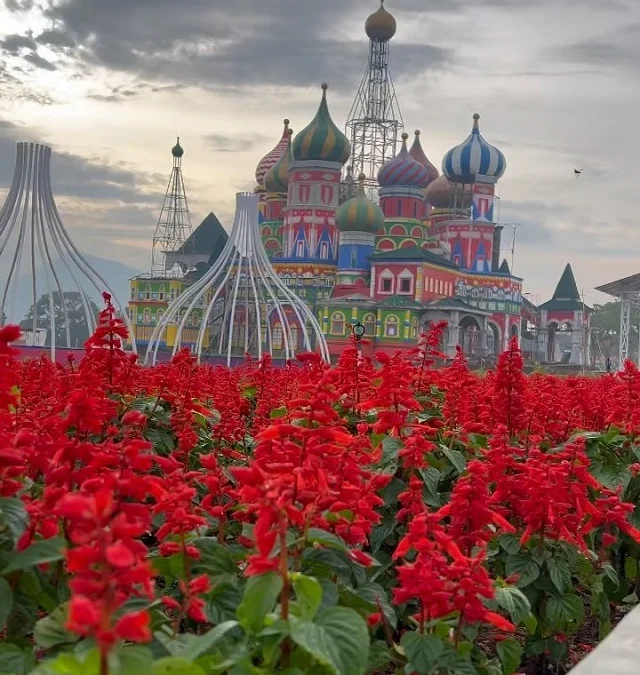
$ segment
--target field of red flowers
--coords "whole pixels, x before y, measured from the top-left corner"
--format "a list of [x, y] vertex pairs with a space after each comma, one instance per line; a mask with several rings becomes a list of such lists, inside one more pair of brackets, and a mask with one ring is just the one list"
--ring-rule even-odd
[[311, 354], [277, 369], [266, 359], [233, 370], [197, 364], [186, 351], [167, 364], [145, 369], [120, 347], [126, 334], [107, 299], [107, 306], [82, 362], [16, 361], [10, 345], [19, 330], [8, 325], [0, 332], [0, 673], [22, 675], [209, 675], [417, 673], [444, 674], [562, 673], [610, 630], [619, 614], [638, 601], [640, 543], [640, 444], [640, 374], [631, 363], [620, 374], [595, 377], [524, 376], [517, 344], [501, 356], [495, 373], [470, 373], [461, 354], [448, 368], [434, 368], [442, 326], [435, 326], [414, 351], [361, 359], [354, 343], [331, 368]]

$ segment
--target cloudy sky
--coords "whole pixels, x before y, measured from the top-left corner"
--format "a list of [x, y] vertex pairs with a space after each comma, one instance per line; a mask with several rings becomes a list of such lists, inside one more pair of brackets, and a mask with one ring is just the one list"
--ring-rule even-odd
[[[377, 0], [2, 0], [0, 7], [0, 189], [6, 189], [12, 176], [16, 140], [38, 140], [54, 147], [54, 184], [61, 213], [79, 246], [87, 252], [118, 260], [142, 271], [148, 267], [151, 240], [171, 166], [170, 150], [178, 134], [185, 149], [184, 174], [195, 225], [212, 208], [229, 227], [236, 190], [252, 189], [255, 164], [279, 139], [282, 118], [290, 117], [295, 131], [304, 127], [316, 111], [322, 80], [329, 83], [329, 105], [335, 121], [342, 127], [365, 67], [368, 48], [362, 22], [378, 5]], [[640, 224], [635, 214], [640, 194], [640, 134], [636, 131], [640, 105], [640, 1], [630, 0], [386, 0], [398, 20], [398, 32], [391, 45], [391, 66], [407, 131], [420, 127], [426, 153], [438, 166], [445, 151], [468, 135], [473, 112], [480, 112], [483, 137], [505, 151], [509, 168], [500, 183], [500, 221], [506, 226], [502, 244], [508, 249], [517, 223], [514, 272], [525, 278], [525, 289], [540, 303], [548, 298], [566, 262], [571, 262], [588, 301], [598, 300], [593, 286], [640, 270]], [[582, 177], [574, 179], [573, 168], [583, 169]]]

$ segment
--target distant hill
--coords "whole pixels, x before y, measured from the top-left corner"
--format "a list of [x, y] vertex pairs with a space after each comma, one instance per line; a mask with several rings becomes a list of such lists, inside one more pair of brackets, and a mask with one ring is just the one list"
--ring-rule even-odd
[[[142, 272], [120, 262], [87, 254], [82, 254], [94, 270], [99, 273], [108, 284], [121, 303], [126, 306], [129, 296], [129, 279]], [[32, 293], [30, 274], [24, 269], [18, 280], [15, 298], [11, 304], [8, 303], [8, 310], [9, 320], [18, 322], [22, 320], [28, 311], [32, 303], [31, 293]], [[76, 290], [76, 286], [64, 265], [56, 265], [56, 271], [64, 290]], [[102, 300], [99, 293], [92, 288], [84, 288], [88, 294], [98, 307], [102, 308]], [[0, 286], [5, 283], [4, 273], [0, 279]], [[86, 279], [77, 277], [80, 283], [85, 283]], [[40, 288], [39, 294], [46, 292], [46, 288]], [[77, 274], [75, 268], [73, 274]]]

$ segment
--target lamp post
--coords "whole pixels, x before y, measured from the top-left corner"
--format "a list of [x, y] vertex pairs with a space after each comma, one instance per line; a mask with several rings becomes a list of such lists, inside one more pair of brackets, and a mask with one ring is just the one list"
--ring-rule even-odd
[[352, 332], [354, 336], [356, 344], [357, 349], [359, 354], [361, 353], [361, 348], [360, 343], [362, 338], [365, 334], [366, 330], [364, 326], [358, 321], [352, 325]]

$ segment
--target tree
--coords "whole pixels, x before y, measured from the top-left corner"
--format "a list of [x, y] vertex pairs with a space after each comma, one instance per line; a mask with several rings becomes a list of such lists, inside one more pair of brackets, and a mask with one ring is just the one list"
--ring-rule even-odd
[[[63, 306], [61, 302], [60, 292], [56, 291], [53, 295], [56, 337], [55, 342], [56, 347], [81, 347], [90, 335], [85, 308], [81, 294], [77, 291], [64, 291], [63, 295], [68, 319], [70, 341], [68, 346], [66, 335], [67, 328]], [[36, 328], [43, 328], [47, 329], [46, 345], [51, 345], [51, 327], [50, 296], [46, 292], [37, 301], [35, 306]], [[25, 330], [29, 330], [33, 327], [34, 306], [32, 305], [20, 326]], [[99, 311], [94, 302], [89, 298], [89, 309], [95, 318]]]
[[[599, 349], [604, 357], [618, 358], [621, 304], [617, 300], [600, 305], [596, 303], [591, 319], [591, 324], [595, 350]], [[640, 308], [632, 304], [630, 322], [630, 348], [632, 352], [637, 348], [640, 331]]]

